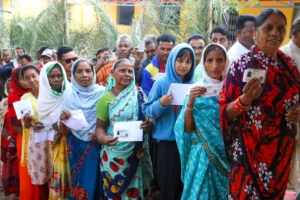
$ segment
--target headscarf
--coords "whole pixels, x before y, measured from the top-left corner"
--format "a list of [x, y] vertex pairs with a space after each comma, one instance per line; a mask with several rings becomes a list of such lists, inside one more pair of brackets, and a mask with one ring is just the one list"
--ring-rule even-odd
[[68, 94], [64, 100], [62, 105], [62, 109], [71, 110], [76, 110], [81, 109], [88, 123], [88, 127], [76, 131], [71, 129], [71, 132], [78, 138], [84, 141], [90, 141], [89, 133], [96, 131], [96, 106], [98, 101], [104, 90], [104, 87], [96, 84], [96, 73], [93, 67], [94, 76], [92, 81], [92, 85], [88, 87], [83, 87], [78, 84], [74, 77], [75, 71], [78, 63], [84, 61], [90, 63], [87, 59], [78, 59], [72, 66], [71, 70], [72, 74], [71, 81], [72, 87], [72, 91]]
[[[187, 80], [184, 83], [185, 84], [190, 84], [194, 82], [193, 79], [195, 68], [196, 63], [195, 56], [194, 52], [191, 46], [187, 44], [183, 43], [179, 44], [173, 48], [168, 58], [166, 66], [166, 73], [164, 77], [162, 79], [169, 82], [170, 84], [173, 83], [183, 83], [181, 79], [179, 75], [177, 73], [175, 69], [176, 61], [178, 54], [182, 49], [189, 49], [193, 52], [192, 57], [193, 57], [192, 62], [192, 66], [190, 70], [185, 76]], [[166, 85], [164, 86], [169, 88], [169, 85]]]
[[22, 67], [20, 67], [18, 68], [13, 70], [11, 77], [11, 92], [8, 96], [8, 109], [9, 115], [11, 119], [16, 118], [16, 113], [14, 109], [13, 104], [15, 102], [20, 101], [22, 96], [27, 93], [30, 92], [30, 89], [27, 89], [25, 90], [21, 87], [19, 82], [18, 79], [20, 72], [22, 69]]
[[215, 84], [221, 84], [223, 81], [224, 80], [220, 81], [221, 80], [211, 78], [207, 73], [204, 63], [204, 55], [208, 47], [213, 46], [217, 46], [223, 49], [225, 53], [226, 57], [226, 62], [224, 71], [227, 72], [229, 68], [229, 64], [230, 62], [229, 57], [226, 50], [222, 45], [216, 44], [209, 44], [208, 46], [207, 45], [203, 51], [203, 57], [202, 55], [201, 61], [198, 67], [202, 68], [203, 72], [203, 76], [201, 80], [199, 81], [200, 83]]
[[[42, 69], [40, 73], [39, 82], [40, 86], [38, 100], [38, 110], [39, 120], [43, 122], [48, 122], [52, 124], [58, 122], [61, 111], [61, 106], [64, 99], [67, 96], [71, 89], [71, 84], [68, 82], [65, 70], [61, 64], [57, 62], [48, 62]], [[61, 93], [58, 92], [51, 88], [50, 84], [49, 83], [48, 76], [52, 69], [57, 66], [60, 68], [63, 76], [62, 89]]]

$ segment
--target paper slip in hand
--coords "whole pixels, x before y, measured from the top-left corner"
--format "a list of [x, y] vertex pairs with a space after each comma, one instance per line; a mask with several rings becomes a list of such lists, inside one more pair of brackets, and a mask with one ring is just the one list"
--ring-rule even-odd
[[33, 133], [35, 134], [35, 143], [40, 142], [48, 141], [52, 141], [54, 140], [54, 136], [56, 131], [52, 129], [53, 130], [47, 130], [49, 131], [44, 130], [37, 132]]
[[165, 75], [165, 73], [158, 73], [151, 79], [156, 81], [162, 79]]
[[139, 128], [142, 122], [143, 121], [129, 121], [127, 122], [116, 122], [114, 125], [114, 137], [118, 137], [118, 141], [121, 142], [128, 142], [143, 141], [143, 130]]
[[256, 78], [260, 80], [260, 83], [265, 83], [266, 73], [268, 71], [261, 69], [248, 69], [244, 71], [243, 78], [243, 82], [249, 82], [252, 78]]
[[34, 114], [33, 108], [31, 103], [29, 99], [25, 99], [25, 100], [18, 101], [13, 103], [13, 107], [14, 107], [17, 117], [17, 119], [21, 119], [28, 113], [31, 115], [29, 116], [33, 116]]
[[168, 94], [171, 93], [173, 94], [173, 100], [171, 104], [174, 105], [183, 105], [183, 103], [186, 97], [189, 93], [190, 89], [192, 85], [188, 84], [186, 84], [172, 83], [169, 88], [168, 93]]
[[141, 40], [140, 42], [139, 40], [138, 47], [138, 52], [144, 52], [145, 50], [145, 44], [143, 40]]
[[76, 131], [86, 127], [88, 126], [88, 124], [84, 115], [81, 109], [79, 110], [74, 110], [68, 111], [71, 113], [71, 117], [67, 120], [62, 120], [63, 123], [71, 129]]

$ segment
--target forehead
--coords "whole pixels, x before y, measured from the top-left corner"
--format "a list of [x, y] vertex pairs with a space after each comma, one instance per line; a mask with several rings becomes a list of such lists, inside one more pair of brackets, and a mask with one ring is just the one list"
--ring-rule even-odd
[[249, 28], [253, 28], [255, 24], [253, 21], [247, 21], [244, 23], [245, 29], [246, 27]]
[[130, 40], [128, 38], [124, 38], [120, 40], [118, 46], [123, 45], [130, 45]]
[[277, 26], [282, 25], [286, 25], [286, 23], [283, 17], [278, 14], [274, 13], [272, 14], [266, 19], [262, 25], [262, 26], [267, 25], [273, 25]]
[[173, 42], [159, 42], [158, 46], [161, 47], [170, 48], [174, 47], [174, 46]]
[[29, 68], [31, 69], [28, 69], [24, 72], [24, 76], [29, 76], [34, 74], [38, 74], [37, 73], [34, 69]]
[[206, 59], [211, 58], [217, 58], [217, 59], [221, 58], [225, 59], [225, 58], [222, 52], [220, 51], [222, 50], [214, 50], [210, 51], [208, 54], [207, 52]]
[[224, 35], [220, 33], [213, 33], [212, 36], [212, 38], [225, 38], [226, 40], [226, 35]]
[[155, 46], [156, 46], [154, 42], [153, 42], [149, 44], [145, 47], [150, 49], [155, 48]]
[[17, 52], [23, 52], [23, 49], [16, 49]]
[[21, 58], [23, 59], [19, 59], [19, 62], [28, 62], [26, 58]]
[[73, 51], [63, 54], [62, 58], [65, 59], [77, 57], [77, 54]]
[[78, 70], [82, 70], [91, 69], [90, 65], [86, 62], [84, 61], [79, 63], [78, 64], [76, 70], [77, 71]]
[[130, 62], [125, 61], [120, 63], [119, 63], [118, 67], [115, 69], [116, 71], [122, 69], [129, 69], [127, 68], [132, 69], [133, 67]]
[[8, 55], [10, 54], [6, 51], [3, 51], [2, 54], [4, 55]]
[[189, 44], [192, 46], [204, 46], [205, 44], [205, 42], [201, 39], [192, 39]]
[[49, 73], [49, 75], [52, 74], [62, 74], [62, 73], [59, 66], [56, 66], [52, 69], [51, 70]]

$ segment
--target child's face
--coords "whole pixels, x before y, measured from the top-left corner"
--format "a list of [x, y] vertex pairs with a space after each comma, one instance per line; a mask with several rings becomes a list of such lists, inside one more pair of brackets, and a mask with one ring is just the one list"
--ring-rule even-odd
[[192, 59], [190, 54], [189, 53], [186, 53], [182, 56], [184, 57], [178, 57], [176, 60], [175, 65], [175, 69], [176, 73], [180, 76], [181, 80], [183, 80], [185, 75], [189, 72], [192, 66]]

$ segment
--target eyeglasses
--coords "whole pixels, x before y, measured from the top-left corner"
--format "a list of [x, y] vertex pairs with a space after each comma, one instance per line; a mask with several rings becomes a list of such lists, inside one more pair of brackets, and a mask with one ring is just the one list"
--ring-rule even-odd
[[78, 61], [78, 57], [73, 57], [75, 58], [69, 58], [62, 61], [64, 61], [68, 64], [72, 62], [73, 61], [74, 63], [77, 59]]
[[194, 51], [196, 50], [200, 50], [200, 51], [204, 49], [204, 47], [202, 46], [197, 47], [193, 46], [192, 47]]

